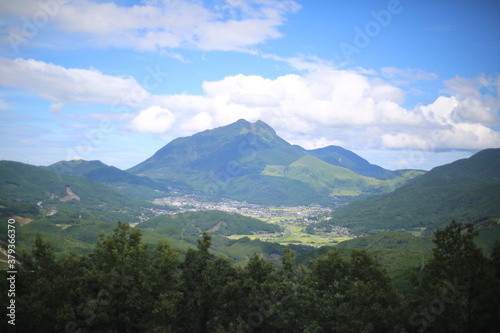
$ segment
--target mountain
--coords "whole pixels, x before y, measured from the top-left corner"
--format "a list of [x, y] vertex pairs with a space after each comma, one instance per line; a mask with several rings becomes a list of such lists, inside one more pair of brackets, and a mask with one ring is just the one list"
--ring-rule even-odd
[[[339, 147], [332, 146], [310, 151], [291, 144], [280, 138], [270, 126], [261, 121], [252, 123], [242, 119], [232, 124], [201, 132], [191, 136], [176, 139], [159, 150], [151, 157], [127, 171], [140, 176], [146, 176], [158, 180], [169, 180], [177, 184], [186, 184], [199, 194], [210, 195], [263, 204], [308, 204], [315, 203], [328, 204], [333, 202], [337, 196], [353, 198], [360, 195], [369, 195], [388, 192], [423, 172], [412, 171], [395, 173], [370, 164], [355, 154]], [[376, 175], [379, 179], [365, 176], [361, 173]], [[380, 180], [386, 178], [387, 184]]]
[[44, 168], [56, 173], [80, 177], [112, 186], [121, 193], [126, 195], [143, 199], [152, 199], [166, 196], [168, 192], [168, 183], [155, 181], [147, 177], [141, 177], [119, 169], [113, 166], [109, 166], [99, 161], [72, 160], [70, 161], [60, 161]]
[[351, 197], [363, 195], [370, 195], [390, 192], [402, 184], [415, 177], [423, 173], [423, 172], [412, 170], [402, 172], [400, 176], [385, 180], [368, 177], [360, 175], [349, 169], [342, 167], [330, 164], [311, 155], [307, 155], [287, 166], [267, 166], [261, 174], [279, 177], [285, 177], [297, 180], [310, 186], [319, 192], [332, 197]]
[[200, 177], [200, 172], [213, 174], [216, 179], [219, 173], [226, 174], [230, 177], [254, 174], [259, 174], [267, 164], [288, 164], [305, 155], [305, 152], [281, 139], [270, 126], [259, 120], [253, 124], [243, 119], [232, 124], [214, 129], [201, 132], [189, 137], [177, 138], [159, 150], [152, 157], [127, 171], [137, 174], [146, 175], [156, 178], [167, 178], [183, 180], [190, 178], [187, 173]]
[[336, 211], [328, 223], [351, 228], [356, 232], [375, 233], [382, 229], [399, 229], [412, 230], [425, 229], [428, 234], [437, 227], [441, 227], [449, 223], [451, 218], [464, 222], [470, 222], [489, 216], [500, 216], [500, 149], [487, 149], [479, 152], [467, 159], [463, 159], [435, 168], [411, 182], [387, 194], [375, 196], [354, 202]]
[[360, 175], [380, 179], [388, 179], [394, 177], [394, 173], [379, 166], [370, 163], [358, 155], [350, 151], [338, 146], [327, 146], [327, 147], [311, 150], [307, 150], [308, 154], [318, 158], [332, 165], [346, 168]]
[[82, 178], [57, 174], [43, 168], [17, 162], [7, 161], [0, 161], [0, 215], [4, 216], [10, 214], [27, 214], [31, 218], [39, 218], [47, 215], [54, 220], [60, 220], [69, 223], [80, 218], [93, 218], [108, 221], [115, 221], [119, 219], [124, 221], [137, 222], [137, 216], [140, 216], [145, 208], [155, 207], [148, 202], [124, 196], [108, 186]]

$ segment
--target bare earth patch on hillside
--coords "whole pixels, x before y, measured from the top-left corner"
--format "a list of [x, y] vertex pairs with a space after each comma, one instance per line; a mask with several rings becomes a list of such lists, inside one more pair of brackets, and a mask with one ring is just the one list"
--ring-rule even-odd
[[79, 201], [81, 200], [79, 196], [73, 192], [69, 186], [67, 186], [66, 189], [66, 195], [58, 200], [64, 202], [69, 201], [74, 199]]
[[33, 221], [33, 219], [20, 217], [21, 216], [14, 216], [11, 218], [18, 222], [21, 226], [23, 226]]

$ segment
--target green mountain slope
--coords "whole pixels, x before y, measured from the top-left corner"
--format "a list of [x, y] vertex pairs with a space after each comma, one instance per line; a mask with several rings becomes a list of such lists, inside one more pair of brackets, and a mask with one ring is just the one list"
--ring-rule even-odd
[[151, 158], [128, 170], [133, 173], [163, 179], [181, 180], [194, 183], [186, 174], [192, 173], [201, 177], [210, 172], [215, 178], [219, 174], [227, 174], [232, 177], [250, 174], [259, 174], [267, 164], [288, 164], [303, 156], [304, 152], [288, 143], [275, 134], [273, 129], [261, 121], [251, 123], [244, 120], [240, 120], [230, 125], [201, 132], [189, 137], [179, 138], [174, 140], [155, 153]]
[[126, 195], [143, 199], [152, 199], [166, 196], [168, 192], [167, 184], [158, 182], [146, 177], [141, 177], [124, 171], [112, 166], [109, 166], [99, 161], [71, 160], [73, 161], [61, 161], [44, 168], [56, 173], [85, 178], [89, 180], [95, 181], [112, 186], [121, 193]]
[[[245, 120], [240, 120], [232, 124], [174, 140], [159, 150], [151, 157], [127, 171], [137, 175], [150, 177], [156, 180], [169, 180], [175, 183], [186, 184], [191, 187], [190, 191], [195, 193], [263, 204], [308, 204], [313, 203], [330, 204], [334, 201], [330, 196], [344, 196], [351, 199], [356, 196], [387, 192], [401, 185], [418, 174], [418, 172], [391, 172], [372, 165], [352, 152], [333, 146], [311, 151], [316, 157], [310, 155], [308, 150], [290, 144], [278, 136], [272, 128], [261, 121], [251, 123]], [[389, 179], [384, 183], [379, 179], [358, 175], [354, 170], [375, 174], [380, 178]], [[336, 163], [330, 165], [329, 160]]]
[[369, 235], [355, 238], [340, 243], [335, 247], [346, 249], [355, 249], [378, 250], [385, 249], [414, 252], [430, 252], [434, 246], [433, 242], [427, 238], [416, 237], [409, 234], [391, 231], [384, 231], [374, 235]]
[[413, 178], [424, 173], [416, 170], [402, 172], [397, 177], [387, 180], [382, 180], [360, 175], [346, 168], [330, 164], [310, 155], [306, 155], [288, 166], [269, 165], [263, 170], [262, 174], [271, 176], [284, 177], [297, 180], [308, 185], [317, 191], [333, 197], [344, 196], [354, 196], [376, 194], [389, 192]]
[[[189, 137], [175, 139], [158, 151], [152, 157], [127, 171], [135, 174], [163, 180], [167, 179], [175, 182], [188, 184], [194, 193], [240, 200], [245, 200], [256, 203], [266, 203], [262, 198], [262, 190], [258, 189], [256, 184], [264, 185], [268, 189], [268, 193], [281, 193], [286, 195], [273, 196], [273, 203], [291, 203], [297, 195], [290, 195], [291, 191], [299, 186], [299, 192], [310, 193], [311, 189], [305, 184], [298, 185], [292, 181], [269, 181], [259, 175], [267, 164], [289, 164], [306, 154], [300, 149], [291, 145], [276, 135], [273, 129], [263, 122], [250, 123], [244, 120], [240, 120], [230, 125], [201, 132]], [[305, 195], [300, 195], [302, 201]]]
[[155, 229], [161, 233], [171, 237], [175, 236], [181, 238], [186, 235], [199, 236], [205, 231], [215, 235], [222, 235], [227, 236], [235, 234], [243, 235], [258, 232], [277, 232], [281, 231], [280, 227], [276, 225], [267, 223], [255, 218], [244, 216], [239, 214], [210, 210], [212, 211], [188, 212], [179, 214], [159, 216], [137, 225], [137, 228], [146, 229]]
[[245, 201], [265, 205], [292, 205], [296, 206], [300, 205], [317, 204], [327, 205], [331, 203], [331, 198], [317, 191], [307, 184], [297, 180], [282, 177], [278, 177], [263, 175], [246, 175], [246, 176], [234, 178], [226, 182], [213, 183], [215, 193], [221, 196], [231, 198], [238, 201]]
[[435, 168], [408, 184], [388, 194], [367, 198], [350, 204], [334, 212], [332, 220], [328, 223], [350, 227], [356, 232], [373, 233], [383, 229], [402, 229], [411, 230], [417, 228], [427, 228], [427, 233], [448, 223], [452, 217], [464, 222], [471, 222], [486, 216], [500, 216], [500, 149], [488, 149], [480, 152], [467, 159], [458, 160], [452, 163]]
[[388, 179], [394, 177], [394, 173], [379, 166], [371, 164], [369, 162], [353, 152], [338, 146], [327, 146], [327, 147], [311, 150], [307, 150], [308, 154], [318, 158], [330, 164], [348, 169], [360, 175], [380, 179]]
[[124, 221], [135, 222], [145, 208], [156, 206], [148, 202], [124, 196], [108, 186], [82, 178], [57, 174], [42, 168], [17, 162], [0, 161], [0, 214], [4, 215], [14, 213], [13, 208], [19, 214], [23, 214], [30, 218], [48, 215], [50, 218], [69, 221], [80, 218], [94, 218], [106, 221], [115, 221], [120, 218]]

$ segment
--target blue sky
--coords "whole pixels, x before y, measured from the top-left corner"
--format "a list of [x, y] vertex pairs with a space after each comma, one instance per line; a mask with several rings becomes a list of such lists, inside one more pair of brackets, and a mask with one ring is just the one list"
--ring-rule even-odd
[[120, 1], [65, 0], [21, 0], [0, 2], [0, 154], [2, 159], [15, 160], [37, 165], [48, 165], [61, 160], [78, 158], [101, 161], [125, 169], [140, 163], [174, 138], [229, 124], [241, 118], [265, 121], [289, 142], [311, 149], [334, 144], [354, 151], [371, 162], [390, 169], [409, 168], [427, 169], [471, 155], [480, 149], [500, 147], [499, 111], [500, 107], [500, 3], [494, 0], [467, 1], [393, 0], [386, 1], [308, 0], [298, 1], [254, 0], [181, 1], [175, 0]]

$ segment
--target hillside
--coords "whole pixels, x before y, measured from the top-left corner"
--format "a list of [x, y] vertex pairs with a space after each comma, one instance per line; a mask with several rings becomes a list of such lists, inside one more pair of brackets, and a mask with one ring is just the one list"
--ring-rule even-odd
[[71, 160], [73, 161], [61, 161], [48, 166], [44, 168], [55, 173], [80, 177], [112, 186], [121, 193], [126, 195], [143, 199], [152, 199], [166, 196], [168, 192], [168, 187], [167, 182], [160, 183], [147, 177], [140, 177], [112, 166], [109, 166], [99, 161]]
[[413, 252], [418, 252], [422, 253], [431, 251], [434, 245], [430, 239], [426, 238], [416, 237], [409, 234], [391, 231], [384, 231], [374, 235], [369, 235], [355, 238], [340, 243], [335, 247], [346, 249], [356, 249], [377, 250], [386, 249]]
[[147, 207], [155, 207], [152, 203], [124, 196], [108, 186], [82, 178], [57, 174], [42, 168], [17, 162], [0, 161], [0, 202], [1, 208], [0, 212], [1, 216], [18, 215], [22, 217], [37, 218], [45, 216], [54, 220], [59, 220], [69, 222], [79, 218], [93, 218], [114, 222], [118, 219], [125, 221], [135, 222]]
[[[127, 171], [133, 174], [150, 177], [158, 181], [168, 180], [181, 187], [187, 185], [193, 193], [263, 204], [305, 204], [318, 203], [328, 205], [337, 200], [331, 197], [344, 197], [351, 201], [357, 196], [387, 192], [405, 183], [419, 174], [419, 172], [391, 172], [370, 164], [352, 152], [333, 146], [311, 151], [292, 145], [279, 137], [273, 129], [262, 121], [251, 123], [242, 119], [232, 124], [174, 140], [159, 150], [150, 158]], [[372, 174], [380, 179], [364, 176], [362, 174]], [[388, 183], [382, 183], [381, 178], [388, 179]]]
[[389, 192], [424, 172], [412, 170], [403, 172], [398, 176], [388, 180], [382, 180], [360, 175], [346, 168], [330, 164], [311, 155], [307, 155], [287, 166], [269, 165], [261, 172], [264, 175], [280, 177], [284, 177], [297, 180], [310, 186], [317, 191], [333, 197], [369, 195]]
[[350, 204], [336, 211], [329, 223], [351, 228], [354, 232], [369, 233], [375, 233], [379, 230], [386, 229], [397, 229], [411, 230], [422, 228], [429, 234], [436, 228], [445, 225], [453, 218], [465, 222], [471, 222], [487, 216], [500, 216], [500, 149], [488, 149], [477, 153], [469, 158], [456, 161], [452, 163], [435, 168], [406, 185], [401, 187], [390, 193], [364, 199]]
[[233, 235], [242, 235], [260, 232], [265, 232], [269, 233], [281, 231], [281, 228], [273, 224], [266, 223], [258, 219], [237, 214], [218, 211], [202, 211], [198, 212], [188, 212], [179, 214], [159, 216], [137, 225], [137, 228], [146, 229], [153, 229], [162, 234], [168, 235], [170, 237], [183, 237], [184, 234], [198, 237], [205, 231], [215, 235], [222, 235], [226, 236]]
[[394, 177], [394, 173], [379, 166], [371, 164], [369, 162], [353, 152], [338, 146], [327, 146], [327, 147], [310, 150], [306, 150], [308, 154], [318, 158], [330, 164], [348, 169], [360, 175], [380, 179], [386, 179]]

